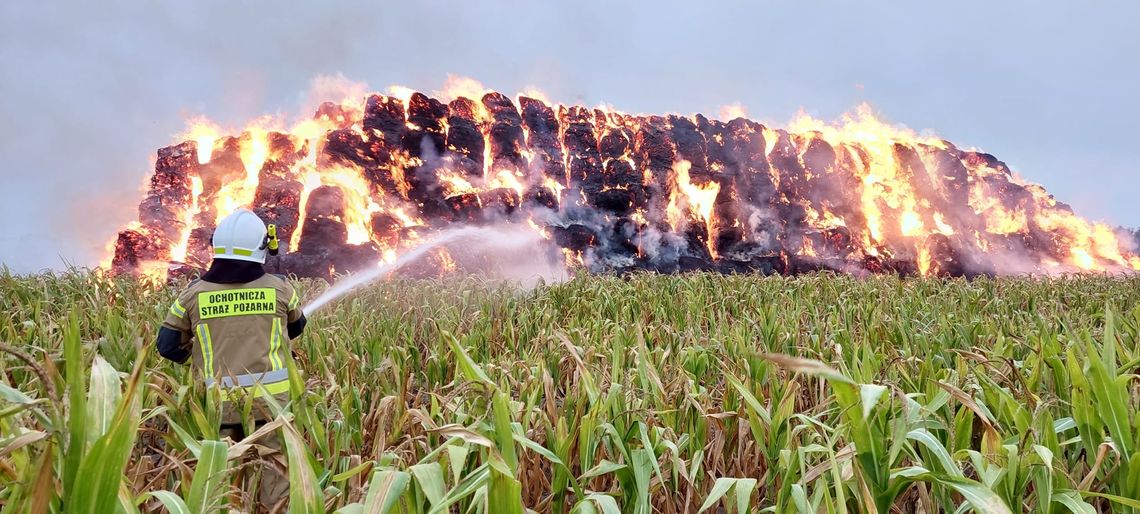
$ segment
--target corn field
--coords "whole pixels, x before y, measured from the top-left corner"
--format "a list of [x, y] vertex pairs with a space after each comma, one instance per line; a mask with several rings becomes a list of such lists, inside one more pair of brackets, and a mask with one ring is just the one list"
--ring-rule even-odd
[[[257, 477], [273, 468], [289, 474], [290, 492], [285, 512], [646, 514], [659, 513], [1140, 512], [1140, 279], [1096, 276], [962, 280], [865, 278], [820, 274], [791, 278], [702, 274], [675, 276], [589, 276], [523, 291], [470, 279], [383, 282], [317, 312], [293, 347], [292, 402], [275, 407], [277, 418], [240, 441], [218, 440], [219, 401], [196, 384], [189, 369], [160, 359], [152, 349], [156, 331], [178, 288], [78, 271], [30, 276], [0, 275], [0, 513], [253, 512]], [[276, 430], [285, 451], [258, 458], [259, 440]], [[307, 281], [299, 285], [311, 299], [326, 285]]]

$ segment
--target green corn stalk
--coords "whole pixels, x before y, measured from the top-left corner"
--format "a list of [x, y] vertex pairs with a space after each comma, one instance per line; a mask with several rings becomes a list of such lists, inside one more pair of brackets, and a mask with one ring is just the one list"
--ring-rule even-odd
[[[917, 481], [925, 481], [945, 486], [963, 495], [972, 506], [985, 512], [1010, 512], [1004, 501], [986, 486], [962, 477], [957, 473], [949, 475], [932, 472], [922, 467], [916, 466], [892, 471], [894, 457], [899, 450], [887, 447], [892, 444], [903, 445], [905, 440], [898, 434], [891, 435], [891, 431], [883, 420], [884, 409], [877, 409], [886, 392], [886, 387], [870, 384], [857, 384], [845, 376], [819, 362], [778, 355], [767, 355], [766, 358], [790, 370], [824, 378], [829, 384], [843, 412], [845, 430], [848, 438], [855, 446], [855, 460], [858, 479], [856, 493], [861, 495], [862, 507], [868, 512], [885, 513], [904, 488]], [[939, 460], [942, 465], [957, 471], [944, 448], [925, 431], [912, 431], [905, 437], [919, 442], [929, 448], [939, 448]]]
[[287, 422], [282, 425], [280, 430], [283, 437], [284, 447], [288, 463], [288, 478], [290, 483], [289, 494], [289, 514], [314, 514], [324, 512], [324, 494], [318, 484], [316, 473], [312, 466], [309, 453], [306, 444], [292, 424]]
[[[796, 278], [704, 275], [673, 277], [634, 274], [625, 278], [590, 276], [521, 293], [472, 280], [395, 280], [379, 284], [313, 316], [310, 330], [298, 341], [293, 426], [306, 453], [289, 466], [310, 474], [311, 510], [363, 509], [379, 470], [409, 476], [390, 511], [491, 512], [490, 498], [516, 497], [525, 508], [560, 512], [642, 511], [649, 504], [674, 512], [697, 511], [722, 478], [756, 478], [749, 511], [873, 512], [915, 499], [926, 511], [971, 510], [960, 475], [972, 478], [1011, 506], [1034, 512], [1129, 511], [1139, 475], [1135, 377], [1140, 370], [1140, 307], [1123, 314], [1104, 305], [1140, 305], [1140, 279], [1097, 277], [952, 281], [810, 275]], [[79, 465], [111, 426], [128, 390], [114, 371], [137, 366], [136, 341], [150, 342], [174, 291], [161, 285], [75, 273], [17, 277], [0, 271], [0, 343], [28, 355], [21, 358], [0, 348], [0, 504], [16, 512], [62, 512], [80, 479]], [[218, 405], [204, 399], [188, 370], [149, 356], [140, 396], [140, 432], [163, 439], [157, 468], [149, 468], [155, 437], [140, 437], [111, 496], [113, 510], [133, 512], [135, 501], [178, 507], [164, 487], [186, 504], [218, 420]], [[756, 352], [792, 354], [828, 363], [850, 382], [783, 373]], [[731, 489], [715, 503], [736, 509]], [[306, 285], [306, 294], [319, 294], [323, 283]], [[228, 450], [226, 467], [241, 451]]]
[[[140, 352], [121, 398], [115, 405], [98, 395], [117, 396], [118, 384], [104, 388], [92, 389], [97, 392], [93, 402], [105, 409], [115, 409], [107, 425], [94, 427], [96, 432], [106, 430], [95, 439], [89, 450], [79, 460], [75, 478], [65, 500], [65, 511], [69, 513], [97, 513], [112, 512], [121, 507], [119, 491], [124, 469], [130, 457], [138, 429], [143, 392], [140, 386], [147, 353], [145, 349]], [[73, 427], [72, 441], [78, 440], [81, 446], [84, 431], [75, 432]], [[99, 412], [95, 419], [106, 419], [110, 413]], [[69, 381], [79, 376], [71, 375]]]

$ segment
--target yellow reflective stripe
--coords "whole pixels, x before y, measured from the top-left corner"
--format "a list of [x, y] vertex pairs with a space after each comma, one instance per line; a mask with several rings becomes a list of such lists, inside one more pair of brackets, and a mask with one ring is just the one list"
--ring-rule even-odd
[[272, 371], [273, 370], [281, 369], [283, 367], [280, 356], [277, 354], [281, 344], [281, 323], [280, 318], [274, 317], [273, 319], [269, 349], [269, 359]]
[[226, 255], [227, 253], [235, 255], [248, 256], [253, 256], [253, 250], [244, 249], [238, 248], [233, 248], [231, 252], [227, 252], [227, 249], [224, 247], [217, 247], [213, 250], [215, 255]]
[[269, 396], [285, 393], [289, 391], [290, 383], [288, 380], [281, 381], [268, 384], [256, 384], [248, 387], [230, 388], [220, 388], [221, 397], [222, 401], [232, 401], [238, 399], [243, 396], [252, 394], [254, 397]]
[[174, 315], [175, 317], [180, 318], [184, 317], [185, 313], [186, 313], [186, 309], [180, 305], [179, 301], [178, 302], [177, 298], [170, 308], [170, 314]]
[[214, 351], [208, 325], [204, 323], [198, 325], [197, 329], [197, 333], [202, 352], [204, 373], [206, 377], [211, 378], [214, 376], [213, 362], [214, 362]]
[[288, 305], [288, 309], [291, 310], [295, 309], [299, 303], [299, 296], [296, 289], [297, 288], [293, 288], [292, 295]]

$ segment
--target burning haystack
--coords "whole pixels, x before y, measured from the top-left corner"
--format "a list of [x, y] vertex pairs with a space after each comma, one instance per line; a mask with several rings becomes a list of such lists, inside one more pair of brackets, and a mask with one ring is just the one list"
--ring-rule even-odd
[[[703, 269], [787, 274], [820, 269], [948, 276], [1087, 271], [1119, 272], [1140, 269], [1130, 238], [1119, 238], [1110, 227], [1083, 220], [1039, 186], [1020, 181], [994, 156], [882, 124], [865, 108], [836, 126], [801, 117], [788, 129], [775, 129], [741, 117], [722, 122], [700, 115], [636, 116], [604, 109], [554, 105], [525, 95], [513, 99], [496, 92], [458, 95], [446, 101], [409, 91], [393, 95], [373, 94], [359, 102], [324, 103], [309, 120], [287, 130], [252, 126], [235, 136], [222, 136], [206, 122], [193, 126], [186, 141], [159, 150], [149, 193], [139, 206], [139, 220], [118, 233], [111, 265], [115, 271], [163, 275], [201, 268], [210, 261], [209, 241], [215, 222], [236, 207], [246, 205], [277, 226], [283, 252], [267, 264], [277, 272], [324, 278], [383, 262], [432, 233], [457, 224], [515, 223], [531, 225], [561, 247], [567, 261], [595, 271], [641, 269], [669, 272]], [[455, 265], [443, 249], [418, 274], [445, 273]]]

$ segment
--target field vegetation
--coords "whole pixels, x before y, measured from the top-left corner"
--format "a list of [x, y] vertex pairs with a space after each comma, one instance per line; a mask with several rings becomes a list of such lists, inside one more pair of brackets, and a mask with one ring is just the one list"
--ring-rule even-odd
[[[78, 272], [29, 276], [0, 275], [0, 512], [219, 512], [252, 506], [258, 474], [277, 467], [290, 475], [289, 512], [634, 514], [699, 512], [852, 513], [923, 512], [1140, 512], [1140, 278], [1083, 277], [953, 280], [813, 275], [793, 278], [713, 275], [587, 277], [523, 292], [470, 279], [383, 282], [314, 314], [305, 335], [294, 342], [293, 399], [272, 422], [242, 441], [218, 440], [218, 399], [197, 386], [187, 368], [162, 361], [152, 349], [156, 330], [178, 287]], [[255, 457], [260, 436], [277, 429], [286, 446], [280, 457]], [[310, 299], [325, 285], [301, 283]]]

